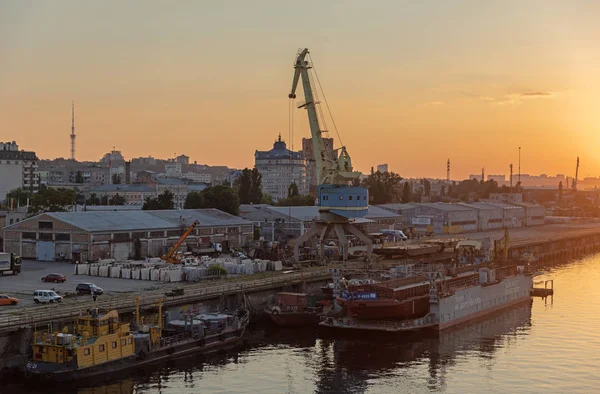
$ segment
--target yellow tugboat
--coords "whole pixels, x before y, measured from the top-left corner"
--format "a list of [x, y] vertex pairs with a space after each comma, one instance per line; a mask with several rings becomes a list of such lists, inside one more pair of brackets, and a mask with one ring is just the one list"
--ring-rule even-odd
[[25, 367], [25, 374], [31, 382], [43, 380], [50, 381], [71, 381], [91, 378], [99, 375], [103, 376], [159, 361], [198, 352], [207, 353], [238, 345], [242, 338], [249, 321], [249, 314], [246, 308], [241, 308], [234, 313], [207, 314], [187, 317], [183, 320], [169, 322], [163, 331], [162, 305], [159, 300], [158, 324], [144, 324], [136, 312], [136, 322], [133, 330], [130, 323], [121, 322], [117, 310], [102, 312], [97, 309], [93, 309], [78, 317], [72, 334], [65, 329], [61, 332], [34, 332], [33, 357]]

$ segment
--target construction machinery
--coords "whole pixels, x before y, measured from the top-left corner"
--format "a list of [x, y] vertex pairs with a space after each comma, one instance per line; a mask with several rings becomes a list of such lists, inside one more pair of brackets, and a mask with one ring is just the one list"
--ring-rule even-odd
[[494, 240], [494, 244], [492, 260], [495, 261], [508, 261], [509, 241], [510, 243], [509, 235], [509, 231], [508, 227], [504, 227], [504, 237], [498, 240]]
[[[318, 193], [319, 218], [311, 228], [294, 242], [294, 259], [299, 262], [299, 248], [313, 237], [318, 235], [320, 244], [319, 255], [323, 259], [325, 242], [332, 229], [339, 240], [342, 251], [343, 261], [347, 260], [349, 242], [345, 233], [352, 233], [367, 245], [367, 259], [372, 253], [372, 241], [354, 225], [357, 218], [364, 217], [368, 212], [368, 192], [365, 188], [348, 185], [353, 181], [357, 181], [362, 173], [353, 171], [351, 159], [349, 154], [344, 146], [336, 150], [339, 154], [335, 155], [326, 150], [322, 135], [326, 130], [322, 129], [318, 119], [320, 114], [324, 124], [323, 112], [319, 106], [318, 92], [313, 90], [314, 82], [309, 75], [309, 71], [316, 73], [311, 62], [305, 60], [309, 52], [306, 48], [298, 52], [294, 66], [295, 70], [291, 92], [288, 96], [293, 101], [296, 97], [296, 89], [301, 78], [304, 92], [305, 100], [297, 105], [297, 108], [305, 108], [307, 112], [312, 139], [313, 153], [316, 169]], [[317, 75], [316, 82], [320, 85]]]
[[177, 252], [179, 248], [199, 223], [198, 220], [195, 220], [182, 235], [178, 241], [175, 244], [169, 251], [167, 255], [162, 256], [162, 260], [166, 261], [168, 263], [175, 264], [179, 264], [180, 261], [177, 255]]

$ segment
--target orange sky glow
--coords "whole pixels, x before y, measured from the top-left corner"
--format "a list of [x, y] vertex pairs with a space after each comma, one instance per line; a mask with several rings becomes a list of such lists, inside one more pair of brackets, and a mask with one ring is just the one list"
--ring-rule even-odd
[[[305, 110], [294, 110], [294, 139], [288, 130], [288, 97], [292, 80], [294, 55], [299, 47], [309, 47], [341, 137], [358, 170], [365, 172], [384, 162], [403, 177], [446, 177], [446, 159], [452, 160], [452, 178], [461, 179], [484, 168], [487, 174], [507, 174], [510, 162], [517, 166], [519, 145], [522, 149], [522, 173], [574, 174], [576, 155], [581, 157], [581, 176], [600, 176], [600, 161], [595, 153], [600, 143], [598, 102], [600, 57], [596, 48], [600, 33], [596, 18], [600, 10], [600, 2], [520, 1], [489, 2], [465, 1], [303, 1], [212, 2], [196, 1], [102, 1], [0, 1], [0, 140], [16, 140], [22, 149], [35, 150], [40, 158], [69, 157], [71, 99], [76, 103], [77, 159], [97, 160], [114, 146], [128, 158], [151, 155], [163, 159], [184, 153], [200, 163], [241, 168], [253, 165], [255, 149], [268, 150], [279, 133], [300, 150], [302, 137], [310, 136]], [[330, 135], [340, 142], [329, 123]]]

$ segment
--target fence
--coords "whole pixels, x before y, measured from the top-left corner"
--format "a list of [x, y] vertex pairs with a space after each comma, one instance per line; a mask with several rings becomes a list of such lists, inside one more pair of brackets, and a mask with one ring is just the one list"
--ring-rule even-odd
[[[236, 293], [266, 290], [283, 285], [308, 280], [317, 280], [331, 277], [324, 268], [319, 270], [297, 273], [283, 274], [276, 277], [208, 287], [202, 286], [186, 286], [184, 295], [166, 297], [156, 294], [152, 296], [140, 296], [140, 308], [156, 306], [159, 298], [163, 298], [163, 306], [173, 306], [188, 302], [198, 301]], [[81, 303], [76, 305], [56, 304], [33, 307], [30, 312], [17, 316], [1, 316], [0, 321], [0, 333], [15, 331], [19, 328], [38, 324], [42, 325], [50, 322], [75, 318], [83, 311], [94, 308], [100, 308], [122, 312], [130, 312], [136, 309], [136, 296], [130, 296], [126, 299], [123, 299]]]

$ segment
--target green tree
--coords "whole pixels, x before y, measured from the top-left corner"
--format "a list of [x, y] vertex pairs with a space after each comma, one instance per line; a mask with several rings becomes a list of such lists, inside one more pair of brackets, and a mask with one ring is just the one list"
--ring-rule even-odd
[[90, 198], [86, 200], [86, 204], [89, 205], [101, 205], [101, 202], [96, 193], [91, 193], [90, 196]]
[[168, 190], [166, 190], [155, 198], [148, 197], [143, 205], [142, 210], [166, 210], [174, 208], [174, 194]]
[[278, 206], [315, 206], [315, 200], [313, 196], [307, 195], [294, 195], [296, 196], [289, 197], [285, 199], [280, 199], [277, 203]]
[[405, 182], [403, 187], [402, 194], [402, 203], [407, 203], [411, 202], [411, 188], [409, 182]]
[[267, 193], [264, 193], [262, 196], [261, 203], [264, 204], [275, 205], [275, 203], [271, 195]]
[[236, 185], [238, 192], [238, 197], [241, 204], [259, 204], [262, 200], [262, 176], [257, 168], [252, 169], [244, 168], [241, 174], [236, 181]]
[[247, 168], [242, 170], [241, 175], [236, 179], [236, 184], [238, 191], [238, 197], [241, 204], [248, 204], [252, 203], [251, 191], [252, 187], [252, 177], [251, 175], [252, 171]]
[[109, 205], [125, 205], [126, 201], [126, 199], [122, 196], [117, 193], [109, 200]]
[[83, 175], [81, 171], [77, 171], [75, 179], [75, 183], [80, 183], [78, 184], [84, 183], [84, 179]]
[[32, 193], [28, 190], [22, 188], [18, 188], [12, 190], [7, 193], [6, 198], [7, 204], [10, 208], [11, 200], [12, 199], [14, 207], [27, 205], [27, 201], [32, 198]]
[[431, 184], [429, 180], [425, 179], [423, 179], [424, 189], [424, 195], [427, 197], [429, 197], [431, 192]]
[[186, 199], [184, 205], [184, 209], [198, 209], [205, 208], [205, 204], [204, 199], [202, 192], [196, 191], [194, 191], [187, 194]]
[[109, 205], [109, 197], [107, 195], [103, 195], [100, 199], [100, 205]]
[[253, 168], [251, 172], [251, 187], [250, 192], [251, 202], [255, 204], [261, 203], [262, 199], [262, 176], [257, 168]]
[[205, 188], [202, 192], [204, 200], [204, 208], [214, 208], [237, 216], [239, 213], [240, 200], [237, 194], [231, 187], [224, 185], [219, 185]]
[[33, 195], [31, 199], [28, 214], [33, 215], [45, 212], [63, 212], [65, 211], [74, 204], [76, 197], [76, 191], [63, 188], [53, 189], [43, 185], [40, 188], [39, 192]]
[[394, 202], [399, 200], [398, 191], [402, 178], [397, 173], [391, 172], [386, 172], [382, 173], [378, 171], [368, 176], [363, 182], [363, 186], [369, 189], [369, 199], [372, 204], [384, 204]]
[[295, 182], [294, 182], [290, 184], [288, 188], [288, 198], [294, 197], [300, 195], [299, 190]]

